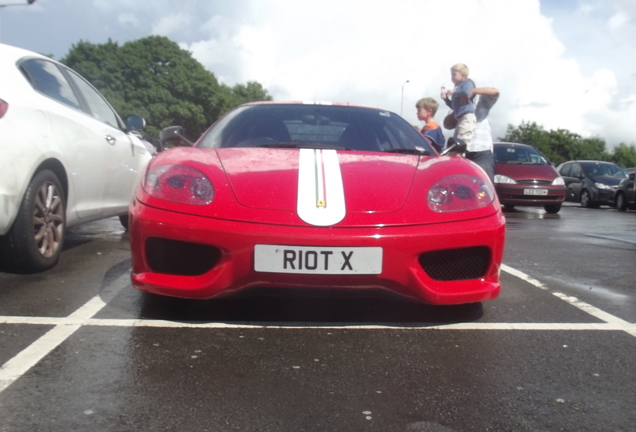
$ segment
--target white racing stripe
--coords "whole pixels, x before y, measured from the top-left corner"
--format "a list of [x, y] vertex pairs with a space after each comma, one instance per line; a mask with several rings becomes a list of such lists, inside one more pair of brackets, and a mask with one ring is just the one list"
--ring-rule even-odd
[[300, 149], [299, 156], [297, 205], [297, 214], [306, 223], [317, 226], [329, 226], [337, 223], [344, 219], [346, 212], [344, 189], [337, 153], [335, 150], [305, 149]]

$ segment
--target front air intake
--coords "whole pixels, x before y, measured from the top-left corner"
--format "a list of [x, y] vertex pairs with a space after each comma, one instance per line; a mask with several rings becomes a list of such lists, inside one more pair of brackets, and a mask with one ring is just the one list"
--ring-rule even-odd
[[190, 276], [195, 276], [203, 274], [212, 269], [216, 264], [220, 257], [220, 251], [215, 247], [207, 245], [173, 240], [155, 237], [147, 238], [145, 246], [146, 256], [148, 264], [153, 272], [166, 274]]
[[432, 279], [440, 281], [452, 281], [474, 279], [482, 278], [486, 274], [491, 257], [491, 253], [488, 247], [483, 246], [481, 247], [476, 247], [442, 250], [424, 253], [419, 258], [419, 262], [423, 269]]

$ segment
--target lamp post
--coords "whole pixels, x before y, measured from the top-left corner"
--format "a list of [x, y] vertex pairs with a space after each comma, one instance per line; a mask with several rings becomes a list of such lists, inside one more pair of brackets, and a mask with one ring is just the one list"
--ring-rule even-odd
[[[11, 6], [27, 6], [32, 4], [37, 0], [1, 0], [0, 7], [0, 13], [4, 7]], [[0, 42], [1, 40], [1, 25], [0, 27]], [[0, 23], [1, 21], [1, 12], [0, 14]]]
[[402, 88], [401, 97], [401, 101], [400, 116], [402, 116], [403, 104], [403, 100], [404, 86], [411, 81], [407, 80], [403, 83]]

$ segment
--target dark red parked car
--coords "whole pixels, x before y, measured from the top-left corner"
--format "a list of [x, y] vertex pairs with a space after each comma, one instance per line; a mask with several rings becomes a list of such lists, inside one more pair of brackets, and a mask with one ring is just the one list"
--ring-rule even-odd
[[495, 172], [494, 183], [499, 200], [507, 209], [511, 209], [515, 206], [537, 206], [544, 207], [545, 211], [552, 214], [558, 213], [565, 198], [565, 182], [545, 156], [532, 146], [518, 143], [494, 143]]

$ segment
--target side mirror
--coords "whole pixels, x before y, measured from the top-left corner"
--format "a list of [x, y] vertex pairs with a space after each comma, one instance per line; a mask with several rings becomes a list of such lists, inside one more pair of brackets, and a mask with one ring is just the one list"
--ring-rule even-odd
[[146, 122], [144, 118], [136, 115], [128, 115], [125, 120], [126, 127], [128, 131], [134, 131], [143, 129], [146, 125]]
[[447, 147], [440, 153], [441, 157], [451, 153], [456, 154], [466, 153], [467, 145], [464, 140], [458, 138], [454, 138], [450, 137], [447, 142]]
[[631, 180], [635, 180], [636, 176], [636, 173], [630, 173], [629, 175], [629, 179]]
[[184, 142], [191, 146], [195, 144], [193, 143], [184, 136], [184, 128], [180, 126], [170, 126], [161, 130], [160, 135], [160, 139], [161, 147], [165, 149], [165, 142], [172, 142], [177, 144], [175, 145], [179, 145]]

